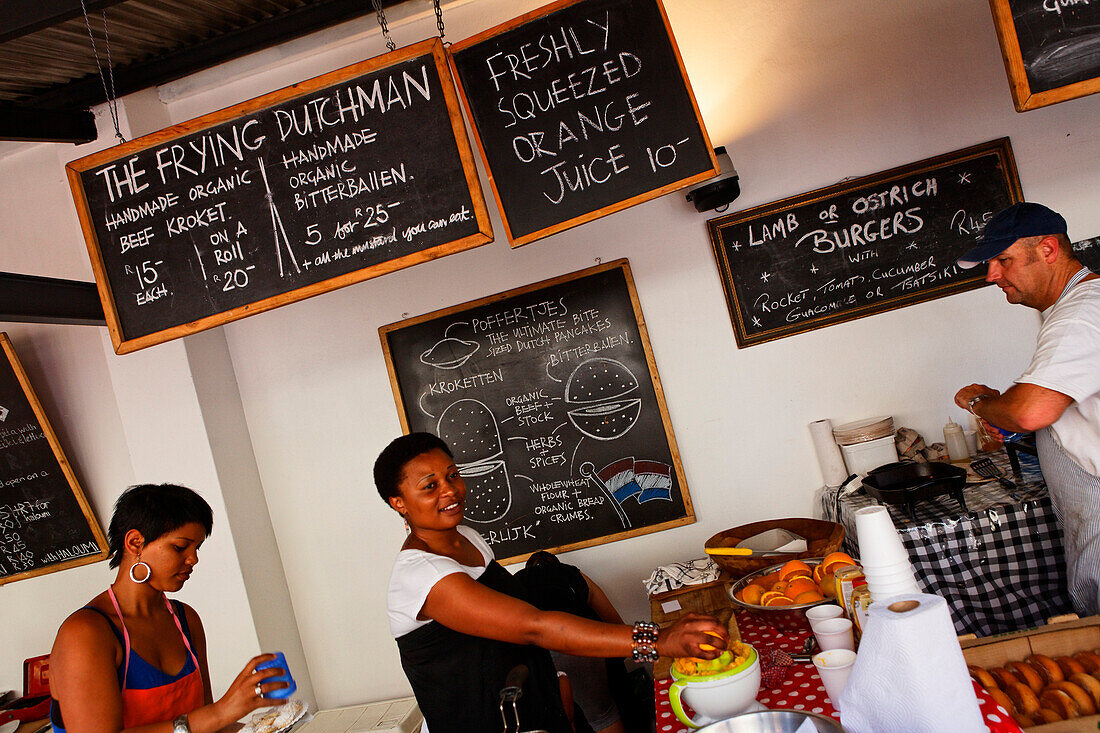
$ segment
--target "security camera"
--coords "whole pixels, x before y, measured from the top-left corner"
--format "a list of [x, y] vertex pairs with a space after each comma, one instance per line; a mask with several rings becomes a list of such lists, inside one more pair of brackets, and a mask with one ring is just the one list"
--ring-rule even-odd
[[688, 202], [692, 202], [699, 213], [726, 207], [739, 196], [740, 192], [739, 178], [723, 145], [714, 149], [715, 155], [720, 164], [720, 172], [717, 178], [695, 188], [685, 196]]

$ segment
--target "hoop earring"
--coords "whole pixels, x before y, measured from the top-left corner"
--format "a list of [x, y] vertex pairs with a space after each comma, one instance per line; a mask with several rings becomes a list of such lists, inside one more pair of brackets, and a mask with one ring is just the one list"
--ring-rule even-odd
[[[129, 576], [132, 582], [139, 584], [147, 582], [151, 576], [151, 567], [146, 563], [139, 560], [133, 564], [129, 570]], [[144, 566], [147, 572], [145, 577], [139, 580], [135, 577], [134, 570], [138, 565]]]

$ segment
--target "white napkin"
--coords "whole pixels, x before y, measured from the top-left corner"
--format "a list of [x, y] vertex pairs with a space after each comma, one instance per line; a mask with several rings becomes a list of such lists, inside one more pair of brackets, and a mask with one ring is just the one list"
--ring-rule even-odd
[[981, 733], [987, 732], [945, 599], [936, 595], [915, 593], [900, 595], [871, 604], [857, 658], [846, 686], [839, 698], [842, 724], [849, 733]]
[[717, 580], [720, 570], [718, 566], [711, 558], [707, 557], [688, 561], [674, 563], [657, 568], [647, 580], [643, 581], [647, 591], [651, 595], [676, 589], [686, 585], [701, 584]]

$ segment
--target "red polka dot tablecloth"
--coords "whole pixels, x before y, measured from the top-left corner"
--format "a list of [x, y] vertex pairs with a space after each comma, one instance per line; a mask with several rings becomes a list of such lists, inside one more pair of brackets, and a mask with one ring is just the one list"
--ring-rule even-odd
[[[770, 689], [763, 685], [757, 699], [766, 708], [803, 710], [829, 716], [839, 721], [839, 714], [828, 699], [823, 684], [812, 663], [796, 663], [789, 667], [781, 683]], [[777, 631], [747, 613], [737, 613], [737, 622], [742, 640], [758, 650], [772, 648], [791, 653], [800, 653], [810, 635], [809, 631], [790, 633]], [[674, 716], [668, 696], [668, 690], [672, 680], [667, 678], [655, 681], [656, 730], [660, 733], [691, 733], [692, 729], [686, 727]], [[1022, 733], [1021, 729], [1004, 709], [1000, 707], [975, 683], [981, 710], [989, 730], [994, 733]]]

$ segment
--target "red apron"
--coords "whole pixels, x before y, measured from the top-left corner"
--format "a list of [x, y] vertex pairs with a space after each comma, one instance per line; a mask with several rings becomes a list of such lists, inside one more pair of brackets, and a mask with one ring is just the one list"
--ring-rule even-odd
[[122, 699], [123, 727], [127, 728], [173, 720], [180, 715], [190, 712], [204, 705], [204, 689], [197, 658], [170, 602], [164, 596], [164, 601], [173, 618], [195, 667], [192, 672], [168, 684], [146, 689], [129, 689], [126, 683], [131, 652], [129, 636], [113, 590], [109, 588], [108, 593], [120, 621], [124, 640], [124, 670], [121, 693]]

